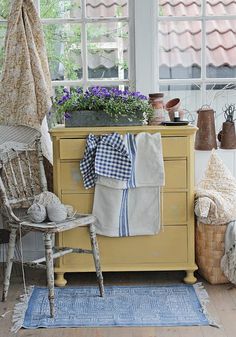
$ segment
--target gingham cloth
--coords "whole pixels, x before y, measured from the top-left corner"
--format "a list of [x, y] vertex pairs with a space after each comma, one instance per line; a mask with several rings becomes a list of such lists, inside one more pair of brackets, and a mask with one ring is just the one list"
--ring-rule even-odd
[[82, 174], [83, 178], [84, 186], [87, 189], [93, 187], [95, 183], [97, 175], [104, 176], [121, 180], [129, 180], [131, 173], [131, 160], [129, 154], [123, 141], [121, 137], [118, 133], [113, 133], [108, 135], [96, 136], [91, 134], [87, 137], [87, 141], [85, 150], [84, 157], [80, 163], [80, 170]]

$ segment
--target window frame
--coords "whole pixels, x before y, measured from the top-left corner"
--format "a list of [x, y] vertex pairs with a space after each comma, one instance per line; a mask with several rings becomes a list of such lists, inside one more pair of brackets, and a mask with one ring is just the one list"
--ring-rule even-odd
[[[135, 62], [134, 45], [132, 37], [134, 34], [134, 28], [133, 30], [134, 22], [134, 11], [133, 0], [128, 0], [128, 17], [91, 17], [86, 17], [86, 0], [81, 0], [81, 18], [40, 18], [43, 25], [50, 24], [55, 24], [78, 23], [81, 25], [81, 57], [83, 61], [82, 67], [83, 71], [82, 79], [72, 80], [52, 80], [52, 86], [53, 88], [61, 86], [67, 87], [80, 86], [85, 90], [91, 86], [115, 86], [124, 85], [135, 88], [135, 68], [134, 66]], [[128, 79], [116, 79], [112, 78], [98, 79], [90, 79], [88, 76], [88, 67], [87, 38], [86, 25], [90, 23], [108, 23], [110, 22], [127, 22], [128, 26], [128, 54], [129, 56]], [[34, 0], [35, 5], [40, 17], [40, 0]]]

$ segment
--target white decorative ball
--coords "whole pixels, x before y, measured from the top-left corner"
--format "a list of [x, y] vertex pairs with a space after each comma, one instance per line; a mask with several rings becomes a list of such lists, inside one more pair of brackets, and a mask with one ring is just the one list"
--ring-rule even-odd
[[50, 204], [46, 206], [47, 212], [48, 217], [50, 221], [55, 222], [60, 222], [64, 221], [67, 217], [67, 211], [66, 207], [62, 204]]
[[40, 223], [44, 221], [46, 219], [47, 215], [45, 206], [42, 205], [38, 203], [35, 203], [31, 205], [27, 211], [27, 213], [29, 216], [31, 221], [35, 223]]
[[48, 191], [46, 191], [37, 195], [34, 199], [34, 203], [38, 203], [41, 204], [46, 207], [47, 206], [51, 204], [61, 204], [61, 202], [59, 198], [53, 193]]

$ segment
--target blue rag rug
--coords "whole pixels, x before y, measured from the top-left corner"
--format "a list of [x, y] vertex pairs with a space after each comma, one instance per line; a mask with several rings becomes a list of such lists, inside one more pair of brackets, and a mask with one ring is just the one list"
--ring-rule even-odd
[[[105, 297], [101, 298], [97, 286], [85, 286], [75, 287], [55, 288], [55, 318], [50, 318], [49, 311], [48, 292], [47, 288], [39, 287], [33, 287], [27, 301], [22, 300], [22, 303], [17, 303], [18, 308], [13, 316], [13, 321], [15, 319], [15, 329], [22, 327], [32, 329], [42, 327], [50, 328], [59, 327], [93, 327], [128, 326], [178, 326], [209, 325], [210, 322], [206, 315], [205, 304], [208, 295], [201, 285], [175, 285], [107, 286], [105, 288]], [[22, 321], [20, 324], [20, 313], [22, 316]], [[25, 313], [22, 307], [25, 306]]]

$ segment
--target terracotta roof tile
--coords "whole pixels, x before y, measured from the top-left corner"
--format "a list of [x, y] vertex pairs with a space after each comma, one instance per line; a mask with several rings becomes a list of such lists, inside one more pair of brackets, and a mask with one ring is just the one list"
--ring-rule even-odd
[[[160, 0], [160, 15], [175, 16], [183, 16], [183, 21], [177, 22], [161, 22], [159, 27], [160, 55], [160, 65], [171, 67], [182, 65], [186, 67], [190, 67], [194, 64], [200, 66], [201, 62], [201, 43], [202, 39], [201, 30], [201, 21], [188, 22], [190, 21], [184, 21], [184, 16], [198, 16], [201, 12], [201, 0]], [[207, 47], [206, 54], [208, 63], [216, 67], [224, 65], [236, 66], [236, 20], [221, 20], [213, 21], [207, 21], [206, 29], [207, 35]], [[97, 17], [102, 16], [116, 16], [118, 7], [121, 8], [122, 15], [127, 15], [127, 0], [93, 0], [87, 1], [87, 12], [89, 16]], [[236, 14], [236, 0], [206, 0], [207, 15], [221, 15]], [[116, 59], [116, 50], [110, 50], [106, 57], [100, 57], [95, 55], [89, 55], [89, 66], [93, 68], [101, 65], [109, 68], [115, 65]]]
[[127, 16], [128, 14], [127, 4], [127, 0], [98, 0], [91, 0], [87, 2], [86, 7], [86, 13], [88, 17], [103, 17], [107, 16], [112, 17], [116, 17], [118, 14], [123, 16]]
[[[202, 39], [200, 21], [189, 22], [187, 21], [181, 21], [179, 22], [161, 23], [159, 33], [161, 44], [161, 48], [160, 64], [170, 67], [174, 67], [180, 65], [191, 66], [191, 63], [200, 66], [201, 55], [200, 51]], [[217, 67], [224, 65], [236, 66], [236, 20], [213, 20], [207, 21], [206, 28], [207, 37], [206, 39], [207, 49], [206, 53], [207, 57], [207, 63]], [[188, 15], [195, 16], [199, 14], [200, 8], [200, 1], [184, 0], [186, 1], [172, 0], [173, 1], [159, 0], [162, 7], [163, 15]], [[208, 15], [215, 15], [236, 14], [236, 1], [228, 0], [221, 1], [217, 0], [207, 1], [207, 7]], [[170, 53], [174, 55], [169, 56]]]

